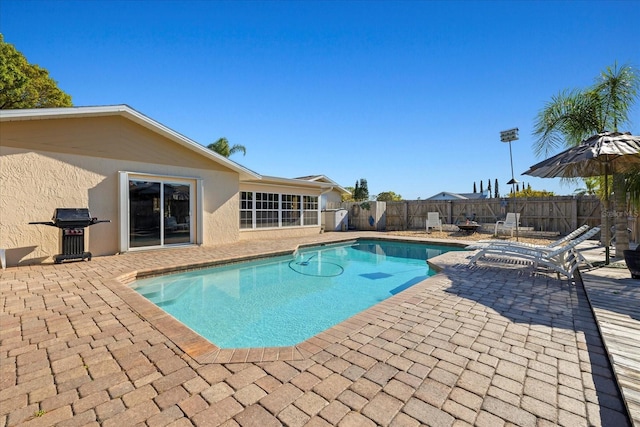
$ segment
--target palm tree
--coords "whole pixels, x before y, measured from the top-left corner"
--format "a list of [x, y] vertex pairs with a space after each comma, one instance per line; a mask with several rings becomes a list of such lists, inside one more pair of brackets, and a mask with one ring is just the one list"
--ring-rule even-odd
[[630, 197], [629, 199], [630, 209], [628, 210], [635, 210], [634, 214], [635, 214], [638, 219], [638, 213], [640, 213], [640, 171], [637, 172], [626, 174], [626, 179], [627, 191]]
[[206, 146], [211, 150], [227, 158], [228, 158], [233, 154], [237, 152], [241, 152], [246, 156], [246, 148], [242, 145], [236, 144], [230, 147], [228, 141], [225, 137], [221, 137], [215, 142]]
[[577, 196], [592, 195], [600, 194], [601, 185], [600, 182], [601, 181], [600, 177], [590, 177], [582, 179], [586, 187], [574, 190], [574, 194]]
[[[611, 67], [607, 67], [600, 75], [593, 86], [585, 90], [576, 90], [560, 92], [539, 112], [536, 119], [534, 133], [538, 138], [533, 148], [537, 155], [547, 155], [555, 149], [577, 145], [584, 139], [594, 134], [606, 131], [618, 132], [618, 128], [629, 123], [628, 115], [634, 103], [637, 99], [640, 86], [640, 77], [637, 70], [627, 65], [619, 67], [615, 64]], [[613, 190], [615, 197], [616, 252], [621, 255], [623, 250], [628, 249], [627, 218], [625, 214], [627, 190], [631, 190], [632, 200], [638, 200], [640, 192], [637, 181], [630, 180], [630, 174], [613, 173]], [[603, 242], [608, 245], [609, 237], [609, 230], [603, 230]], [[609, 215], [607, 203], [604, 204], [605, 215]], [[605, 201], [608, 200], [607, 193], [609, 189], [605, 189]]]

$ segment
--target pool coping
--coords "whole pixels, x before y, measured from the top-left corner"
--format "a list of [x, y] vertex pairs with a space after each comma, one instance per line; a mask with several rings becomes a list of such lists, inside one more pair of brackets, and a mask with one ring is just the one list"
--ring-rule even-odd
[[214, 344], [166, 312], [130, 287], [131, 282], [141, 278], [206, 268], [283, 255], [291, 255], [302, 248], [338, 244], [352, 241], [373, 240], [428, 244], [464, 248], [464, 244], [451, 242], [446, 244], [421, 240], [377, 237], [349, 238], [324, 244], [311, 243], [298, 245], [292, 250], [266, 252], [258, 256], [232, 257], [220, 259], [214, 261], [180, 265], [163, 268], [152, 268], [133, 271], [104, 281], [105, 285], [128, 305], [141, 317], [162, 333], [190, 357], [200, 364], [219, 363], [237, 363], [303, 360], [314, 355], [343, 340], [348, 336], [358, 332], [372, 321], [377, 319], [392, 307], [401, 304], [416, 304], [418, 295], [421, 290], [421, 284], [434, 278], [442, 269], [434, 262], [426, 260], [427, 264], [436, 271], [436, 275], [431, 276], [400, 292], [293, 346], [223, 349]]

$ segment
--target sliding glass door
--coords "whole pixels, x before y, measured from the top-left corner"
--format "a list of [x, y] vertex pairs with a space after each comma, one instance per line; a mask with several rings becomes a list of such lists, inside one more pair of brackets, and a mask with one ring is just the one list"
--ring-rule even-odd
[[129, 248], [162, 246], [178, 244], [188, 244], [193, 242], [191, 214], [194, 188], [192, 184], [187, 182], [172, 182], [168, 180], [157, 180], [129, 179], [128, 183], [129, 189]]

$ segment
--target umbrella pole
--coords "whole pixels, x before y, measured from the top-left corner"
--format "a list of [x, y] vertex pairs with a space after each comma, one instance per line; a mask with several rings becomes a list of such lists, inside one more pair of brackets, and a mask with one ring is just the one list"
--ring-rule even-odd
[[605, 165], [605, 175], [604, 186], [605, 194], [604, 207], [605, 211], [604, 226], [604, 232], [603, 237], [605, 249], [605, 265], [610, 265], [610, 245], [609, 245], [611, 238], [610, 234], [609, 221], [609, 203], [608, 180], [608, 172], [606, 163]]

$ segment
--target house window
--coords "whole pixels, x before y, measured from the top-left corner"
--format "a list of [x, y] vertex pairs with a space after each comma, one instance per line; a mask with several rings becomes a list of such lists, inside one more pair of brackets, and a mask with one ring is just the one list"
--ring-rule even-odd
[[253, 228], [253, 216], [254, 209], [253, 196], [253, 192], [241, 192], [240, 197], [240, 229], [248, 229]]
[[303, 216], [304, 220], [304, 225], [319, 225], [318, 208], [318, 196], [304, 196], [303, 200], [304, 202], [303, 206], [304, 212]]
[[301, 205], [300, 201], [301, 197], [299, 195], [283, 194], [282, 197], [282, 227], [297, 226], [301, 226]]
[[273, 228], [288, 227], [319, 226], [319, 197], [307, 195], [240, 191], [240, 229]]
[[275, 193], [265, 193], [255, 192], [255, 200], [256, 228], [266, 228], [279, 227], [279, 194]]

